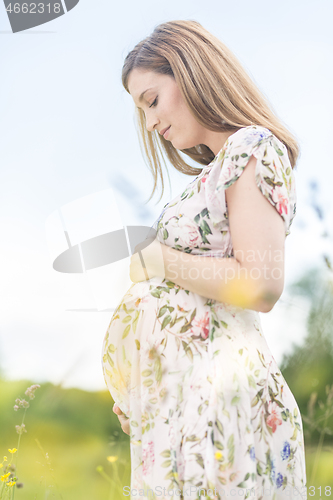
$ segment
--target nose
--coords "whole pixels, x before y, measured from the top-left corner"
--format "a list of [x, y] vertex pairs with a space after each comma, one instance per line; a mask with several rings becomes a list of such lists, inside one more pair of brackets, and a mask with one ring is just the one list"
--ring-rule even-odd
[[159, 120], [154, 112], [150, 112], [146, 117], [146, 127], [147, 131], [152, 132], [155, 128], [159, 122]]

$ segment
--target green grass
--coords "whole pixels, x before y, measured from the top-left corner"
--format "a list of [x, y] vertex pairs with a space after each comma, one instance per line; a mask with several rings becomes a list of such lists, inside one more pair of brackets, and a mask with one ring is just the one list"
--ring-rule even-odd
[[[306, 468], [307, 472], [308, 494], [310, 498], [320, 498], [320, 492], [319, 487], [321, 487], [321, 497], [326, 498], [330, 496], [333, 498], [333, 446], [327, 447], [320, 453], [319, 463], [316, 474], [313, 484], [310, 483], [311, 479], [311, 475], [315, 457], [316, 447], [306, 447]], [[315, 496], [310, 495], [309, 486], [315, 486]], [[331, 495], [327, 494], [325, 497], [325, 486], [331, 487]]]

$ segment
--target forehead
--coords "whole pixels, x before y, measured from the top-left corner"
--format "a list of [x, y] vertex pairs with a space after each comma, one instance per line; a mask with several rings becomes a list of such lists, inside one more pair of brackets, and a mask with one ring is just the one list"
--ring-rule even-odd
[[152, 71], [144, 70], [139, 69], [135, 68], [130, 73], [128, 80], [128, 88], [131, 95], [135, 102], [139, 104], [140, 95], [148, 89], [151, 88], [155, 88], [164, 84], [167, 83], [168, 76], [166, 75], [156, 73]]

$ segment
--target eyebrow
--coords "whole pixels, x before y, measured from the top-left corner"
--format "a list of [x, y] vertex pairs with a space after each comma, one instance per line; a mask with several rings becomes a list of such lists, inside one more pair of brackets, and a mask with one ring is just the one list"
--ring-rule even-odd
[[151, 88], [146, 89], [144, 92], [142, 92], [139, 98], [139, 102], [142, 102], [143, 97], [145, 93], [149, 90], [151, 90]]

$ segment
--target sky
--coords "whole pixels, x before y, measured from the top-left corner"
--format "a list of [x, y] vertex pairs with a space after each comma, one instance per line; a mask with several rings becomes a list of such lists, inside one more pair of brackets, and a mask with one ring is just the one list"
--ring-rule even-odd
[[[121, 85], [121, 69], [126, 54], [161, 22], [180, 19], [196, 20], [224, 42], [234, 53], [259, 88], [269, 100], [275, 112], [299, 141], [301, 154], [295, 173], [297, 194], [297, 213], [286, 241], [285, 290], [271, 313], [260, 313], [265, 337], [278, 364], [294, 343], [301, 343], [306, 333], [307, 302], [289, 294], [287, 287], [320, 261], [323, 252], [333, 257], [332, 238], [322, 238], [325, 229], [332, 235], [333, 210], [332, 201], [333, 172], [330, 151], [333, 129], [332, 2], [320, 0], [316, 3], [298, 0], [274, 2], [260, 1], [189, 0], [161, 2], [144, 0], [113, 3], [106, 0], [95, 2], [80, 0], [74, 9], [49, 23], [13, 34], [4, 6], [0, 3], [0, 151], [0, 367], [7, 380], [22, 378], [91, 390], [105, 389], [101, 363], [102, 342], [115, 306], [131, 283], [128, 276], [129, 259], [79, 275], [61, 273], [53, 270], [53, 261], [68, 245], [63, 232], [65, 226], [72, 244], [127, 225], [152, 226], [166, 203], [181, 192], [192, 179], [169, 166], [171, 190], [167, 178], [164, 195], [159, 202], [159, 190], [147, 204], [153, 185], [153, 179], [142, 157], [135, 126], [133, 101]], [[313, 200], [310, 185], [317, 183], [317, 200], [325, 215], [324, 221], [319, 220], [311, 205]]]

